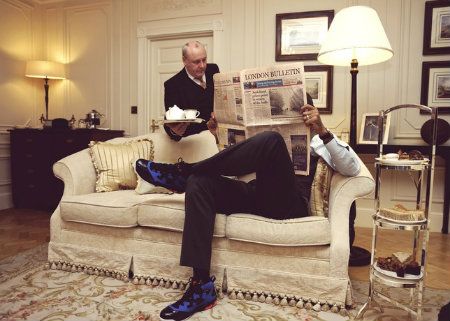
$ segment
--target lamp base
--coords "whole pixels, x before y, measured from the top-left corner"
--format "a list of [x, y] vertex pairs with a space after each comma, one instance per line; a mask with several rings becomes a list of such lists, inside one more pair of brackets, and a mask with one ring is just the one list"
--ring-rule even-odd
[[367, 250], [363, 248], [356, 246], [352, 246], [350, 250], [349, 266], [365, 266], [370, 264], [371, 257], [371, 253]]

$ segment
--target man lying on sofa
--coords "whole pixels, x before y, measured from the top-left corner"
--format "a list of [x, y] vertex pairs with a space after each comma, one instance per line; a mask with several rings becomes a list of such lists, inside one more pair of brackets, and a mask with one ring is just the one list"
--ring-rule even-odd
[[[163, 164], [140, 159], [136, 163], [136, 169], [141, 178], [155, 185], [164, 187], [180, 193], [185, 192], [185, 215], [180, 264], [193, 268], [193, 274], [189, 286], [181, 299], [161, 310], [160, 317], [165, 320], [184, 320], [197, 312], [207, 310], [215, 305], [216, 297], [214, 282], [215, 278], [209, 275], [215, 217], [217, 212], [228, 215], [234, 213], [248, 213], [279, 220], [308, 216], [308, 205], [311, 187], [318, 159], [322, 157], [335, 171], [348, 176], [356, 176], [360, 170], [360, 164], [354, 151], [346, 144], [338, 140], [323, 124], [317, 109], [307, 104], [300, 109], [303, 120], [316, 134], [311, 141], [311, 168], [309, 176], [296, 176], [288, 150], [281, 135], [276, 132], [263, 132], [228, 148], [203, 161], [191, 164], [181, 161], [176, 164]], [[245, 175], [256, 171], [256, 179], [247, 183], [226, 177]]]

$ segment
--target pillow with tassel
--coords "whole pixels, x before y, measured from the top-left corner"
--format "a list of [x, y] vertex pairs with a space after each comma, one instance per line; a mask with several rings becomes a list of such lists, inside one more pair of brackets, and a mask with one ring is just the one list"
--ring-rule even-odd
[[135, 189], [138, 182], [137, 176], [133, 168], [134, 163], [138, 158], [153, 160], [154, 156], [154, 145], [152, 140], [146, 139], [140, 140], [133, 140], [122, 143], [113, 143], [92, 141], [89, 145], [90, 154], [97, 174], [96, 187], [96, 192], [106, 192], [127, 189]]

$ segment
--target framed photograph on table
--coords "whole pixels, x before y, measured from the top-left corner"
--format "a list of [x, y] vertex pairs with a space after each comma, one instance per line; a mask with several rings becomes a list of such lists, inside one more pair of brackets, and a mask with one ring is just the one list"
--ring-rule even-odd
[[[378, 123], [379, 113], [364, 113], [362, 119], [359, 140], [359, 144], [378, 144], [378, 136], [379, 130]], [[383, 144], [387, 144], [388, 140], [390, 124], [390, 118], [391, 114], [390, 113], [386, 115], [386, 120], [384, 128], [383, 137]]]
[[314, 106], [319, 109], [320, 114], [332, 114], [333, 81], [333, 66], [323, 65], [318, 66], [305, 66], [305, 84], [306, 92], [312, 97]]
[[421, 96], [420, 103], [425, 106], [438, 108], [438, 114], [450, 114], [450, 63], [447, 61], [435, 61], [431, 62], [422, 62], [422, 73]]
[[304, 60], [316, 60], [323, 40], [334, 17], [334, 10], [326, 10], [322, 11], [276, 14], [276, 42], [275, 61]]
[[423, 51], [423, 55], [450, 54], [450, 2], [446, 0], [444, 1], [427, 1], [425, 5], [424, 32]]

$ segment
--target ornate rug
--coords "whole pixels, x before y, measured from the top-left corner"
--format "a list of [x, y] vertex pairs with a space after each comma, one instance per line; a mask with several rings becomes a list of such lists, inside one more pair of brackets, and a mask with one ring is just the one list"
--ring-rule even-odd
[[[26, 320], [67, 321], [105, 320], [154, 321], [159, 320], [159, 311], [180, 297], [182, 293], [178, 290], [127, 283], [111, 278], [79, 273], [72, 273], [59, 270], [48, 270], [44, 268], [47, 255], [47, 244], [0, 261], [0, 321]], [[289, 306], [280, 306], [244, 300], [233, 300], [225, 296], [213, 309], [196, 314], [189, 320], [221, 320], [284, 321], [293, 320], [314, 321], [351, 320], [366, 299], [369, 283], [354, 281], [355, 308], [348, 311], [350, 316], [344, 317], [335, 313], [302, 309]], [[424, 301], [424, 320], [437, 320], [437, 315], [441, 306], [450, 301], [450, 290], [426, 289]], [[369, 310], [365, 313], [364, 320], [376, 321], [398, 321], [415, 320], [404, 311], [380, 300], [384, 313], [375, 308]], [[389, 297], [407, 298], [409, 292], [397, 293], [387, 290]]]

